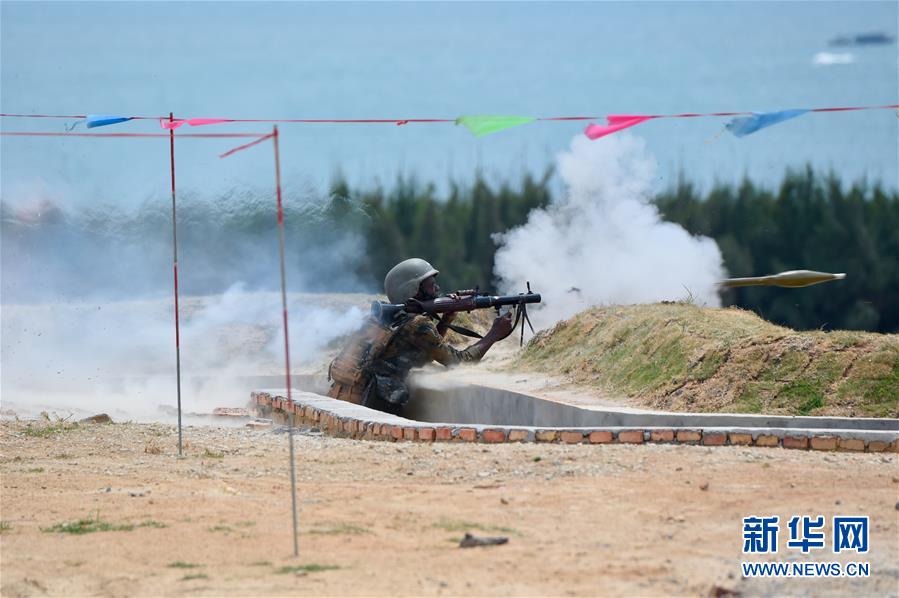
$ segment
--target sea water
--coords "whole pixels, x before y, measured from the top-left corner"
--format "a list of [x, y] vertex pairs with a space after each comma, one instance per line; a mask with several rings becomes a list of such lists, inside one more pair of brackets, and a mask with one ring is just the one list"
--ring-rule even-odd
[[[505, 114], [543, 117], [587, 115], [738, 111], [891, 104], [898, 102], [896, 42], [869, 46], [830, 46], [834, 38], [878, 31], [897, 38], [896, 2], [673, 2], [517, 3], [285, 3], [243, 2], [2, 3], [2, 112], [11, 113], [165, 115], [172, 111], [179, 117], [294, 118], [452, 118], [472, 114]], [[523, 172], [542, 173], [584, 128], [584, 122], [537, 122], [478, 139], [455, 124], [281, 124], [284, 181], [288, 187], [323, 188], [339, 172], [355, 185], [392, 184], [399, 173], [443, 186], [450, 180], [469, 181], [477, 170], [492, 181], [518, 180]], [[894, 110], [806, 115], [738, 140], [724, 130], [725, 118], [661, 119], [643, 123], [630, 132], [645, 138], [659, 165], [657, 186], [668, 187], [681, 175], [703, 187], [748, 178], [773, 187], [788, 169], [810, 165], [837, 174], [846, 183], [864, 178], [897, 189], [897, 114]], [[46, 195], [61, 203], [136, 202], [168, 191], [168, 140], [8, 138], [2, 139], [2, 198], [8, 203]], [[176, 147], [179, 188], [215, 191], [245, 185], [269, 188], [273, 177], [271, 148], [258, 147], [222, 160], [217, 157], [239, 140], [181, 140]], [[2, 119], [3, 130], [61, 131], [76, 121]], [[269, 123], [239, 123], [184, 131], [270, 132]], [[103, 128], [97, 132], [161, 131], [156, 121], [135, 121]]]

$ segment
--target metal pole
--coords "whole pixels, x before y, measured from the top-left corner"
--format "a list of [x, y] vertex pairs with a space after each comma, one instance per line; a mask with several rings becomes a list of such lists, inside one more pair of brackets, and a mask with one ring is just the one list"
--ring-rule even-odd
[[[180, 342], [178, 271], [178, 264], [176, 212], [175, 162], [174, 155], [174, 129], [169, 129], [170, 149], [171, 188], [172, 208], [173, 257], [174, 295], [175, 333], [176, 353], [176, 373], [177, 395], [178, 427], [178, 456], [182, 456], [183, 447], [182, 442], [182, 420], [181, 387]], [[170, 111], [170, 124], [174, 121], [173, 115]]]
[[[292, 405], [288, 320], [288, 311], [286, 297], [285, 250], [284, 218], [280, 174], [279, 140], [278, 129], [276, 124], [273, 128], [273, 140], [275, 160], [276, 191], [277, 197], [277, 217], [279, 234], [280, 267], [285, 357], [285, 370], [288, 402]], [[288, 431], [290, 467], [294, 556], [298, 556], [298, 523], [295, 462], [293, 414], [288, 419], [289, 425]]]

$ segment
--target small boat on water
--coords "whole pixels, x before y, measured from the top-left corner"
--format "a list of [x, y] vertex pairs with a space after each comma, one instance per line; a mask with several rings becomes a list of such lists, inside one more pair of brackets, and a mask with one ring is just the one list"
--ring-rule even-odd
[[877, 45], [883, 45], [895, 43], [895, 38], [887, 34], [880, 32], [873, 33], [866, 33], [847, 36], [842, 36], [834, 38], [829, 41], [829, 46], [854, 46]]

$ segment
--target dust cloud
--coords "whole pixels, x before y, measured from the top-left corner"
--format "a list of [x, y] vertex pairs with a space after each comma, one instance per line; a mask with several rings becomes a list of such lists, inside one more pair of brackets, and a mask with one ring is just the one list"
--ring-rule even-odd
[[[64, 417], [108, 412], [114, 420], [171, 421], [177, 397], [170, 206], [157, 199], [138, 206], [70, 206], [60, 199], [37, 193], [3, 197], [2, 216], [2, 404], [5, 413], [32, 416], [44, 411]], [[244, 406], [253, 388], [284, 386], [284, 349], [275, 216], [269, 196], [245, 192], [212, 199], [185, 192], [179, 212], [180, 335], [183, 409], [187, 412], [208, 413], [216, 406]], [[292, 371], [322, 370], [321, 350], [362, 324], [369, 295], [331, 294], [322, 290], [365, 291], [353, 274], [362, 241], [352, 234], [339, 234], [314, 221], [318, 209], [305, 203], [304, 228], [288, 238], [288, 276]], [[317, 226], [329, 243], [313, 238], [309, 229]], [[295, 224], [301, 217], [298, 198], [291, 206]]]

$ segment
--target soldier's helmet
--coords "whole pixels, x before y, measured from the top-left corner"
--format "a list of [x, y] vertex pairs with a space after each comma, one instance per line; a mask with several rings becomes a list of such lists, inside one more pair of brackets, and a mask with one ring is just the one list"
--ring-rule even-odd
[[430, 277], [439, 273], [431, 264], [421, 258], [410, 258], [399, 263], [388, 272], [385, 278], [385, 291], [391, 303], [402, 303], [415, 296], [418, 292], [421, 282]]

